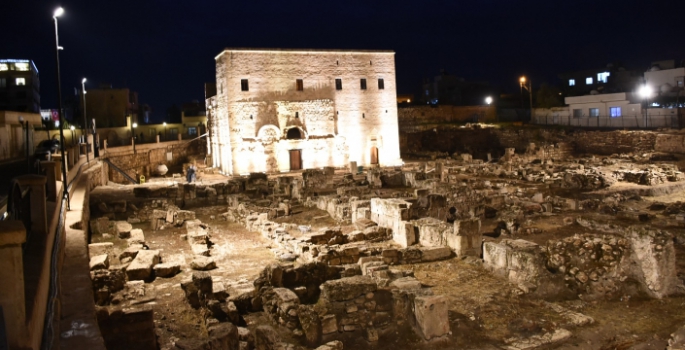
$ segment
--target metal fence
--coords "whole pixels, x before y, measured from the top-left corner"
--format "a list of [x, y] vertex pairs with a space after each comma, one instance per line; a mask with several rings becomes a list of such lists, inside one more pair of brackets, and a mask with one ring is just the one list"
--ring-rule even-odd
[[601, 116], [597, 117], [581, 117], [550, 115], [536, 115], [531, 122], [541, 125], [555, 125], [594, 128], [681, 128], [682, 123], [679, 119], [677, 115], [650, 115], [646, 117], [643, 115], [636, 115], [616, 117]]

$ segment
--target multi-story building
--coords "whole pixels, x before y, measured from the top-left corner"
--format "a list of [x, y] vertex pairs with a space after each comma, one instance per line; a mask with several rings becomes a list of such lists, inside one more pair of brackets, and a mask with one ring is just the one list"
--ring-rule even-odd
[[206, 99], [210, 132], [210, 147], [212, 164], [228, 174], [242, 174], [252, 172], [277, 172], [329, 166], [345, 166], [352, 160], [361, 165], [398, 165], [402, 163], [399, 151], [394, 52], [390, 51], [305, 50], [278, 49], [226, 49], [216, 56], [216, 95]]
[[622, 65], [617, 63], [611, 63], [605, 67], [599, 68], [569, 72], [558, 74], [561, 81], [561, 89], [564, 96], [574, 96], [587, 95], [593, 93], [607, 93], [630, 92], [635, 90], [642, 80], [642, 76], [639, 71], [627, 69]]
[[39, 73], [33, 61], [22, 59], [0, 59], [0, 110], [37, 113], [40, 113], [40, 88]]
[[87, 89], [86, 98], [86, 110], [88, 119], [95, 119], [96, 127], [119, 127], [127, 125], [127, 117], [132, 117], [134, 122], [138, 122], [139, 106], [137, 93], [125, 88], [115, 89], [109, 85], [105, 84], [96, 89]]
[[[663, 61], [653, 62], [651, 68], [644, 73], [645, 84], [651, 87], [657, 97], [662, 97], [661, 102], [668, 102], [669, 98], [672, 99], [685, 95], [685, 68], [682, 64], [676, 64], [676, 60], [667, 60]], [[683, 99], [678, 99], [680, 103]]]

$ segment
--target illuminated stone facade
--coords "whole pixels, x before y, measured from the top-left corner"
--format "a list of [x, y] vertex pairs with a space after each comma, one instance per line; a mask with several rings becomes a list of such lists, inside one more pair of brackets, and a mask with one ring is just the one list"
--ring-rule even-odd
[[401, 164], [398, 132], [394, 52], [387, 51], [226, 49], [216, 57], [216, 95], [207, 99], [208, 122], [210, 130], [210, 151], [213, 164], [227, 174], [243, 174], [251, 172], [279, 172], [328, 166], [346, 167], [351, 160], [360, 165], [392, 166]]

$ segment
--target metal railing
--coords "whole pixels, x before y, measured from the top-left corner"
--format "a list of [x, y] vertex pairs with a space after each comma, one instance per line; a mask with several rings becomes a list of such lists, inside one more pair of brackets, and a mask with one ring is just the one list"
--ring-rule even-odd
[[650, 115], [646, 117], [643, 115], [635, 115], [615, 117], [604, 116], [592, 117], [585, 116], [581, 117], [546, 115], [542, 116], [536, 115], [532, 120], [533, 123], [540, 125], [554, 125], [578, 127], [593, 128], [680, 128], [679, 118], [675, 115]]

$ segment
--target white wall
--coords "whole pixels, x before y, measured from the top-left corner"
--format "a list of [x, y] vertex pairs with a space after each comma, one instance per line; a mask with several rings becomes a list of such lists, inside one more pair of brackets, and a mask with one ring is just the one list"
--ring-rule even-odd
[[[356, 161], [360, 164], [369, 164], [371, 147], [378, 147], [380, 165], [401, 165], [397, 116], [394, 52], [376, 52], [356, 51], [227, 49], [216, 57], [217, 73], [217, 96], [207, 101], [216, 104], [211, 113], [213, 133], [214, 162], [226, 173], [244, 173], [254, 171], [288, 171], [290, 166], [288, 149], [302, 149], [303, 167], [343, 166], [349, 161]], [[294, 127], [302, 129], [306, 136], [304, 140], [285, 140], [287, 130]], [[241, 91], [241, 79], [248, 79], [249, 91]], [[304, 91], [296, 91], [296, 79], [303, 79]], [[342, 78], [342, 90], [336, 90], [335, 78]], [[366, 78], [367, 90], [360, 89], [360, 78]], [[378, 86], [378, 78], [383, 78], [385, 87], [381, 91]]]
[[665, 84], [669, 84], [671, 88], [676, 86], [676, 80], [678, 77], [682, 81], [685, 76], [685, 68], [676, 68], [672, 69], [653, 71], [648, 71], [644, 73], [645, 81], [647, 85], [651, 86], [655, 93], [662, 92], [669, 92], [667, 91], [660, 91]]

